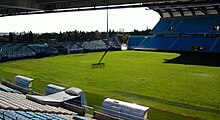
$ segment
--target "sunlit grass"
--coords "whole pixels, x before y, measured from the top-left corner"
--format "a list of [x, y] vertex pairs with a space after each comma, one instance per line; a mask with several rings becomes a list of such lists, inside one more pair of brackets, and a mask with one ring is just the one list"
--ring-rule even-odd
[[213, 119], [220, 116], [220, 115], [215, 116], [212, 114], [194, 113], [190, 112], [186, 109], [179, 108], [175, 108], [176, 110], [171, 109], [170, 105], [161, 105], [166, 103], [155, 101], [157, 102], [147, 99], [152, 97], [156, 99], [160, 99], [169, 101], [207, 108], [220, 110], [220, 67], [214, 67], [195, 65], [190, 65], [167, 63], [163, 63], [166, 61], [178, 57], [180, 54], [172, 53], [151, 52], [131, 51], [122, 51], [118, 52], [109, 52], [104, 59], [105, 67], [95, 68], [91, 65], [98, 62], [103, 53], [102, 52], [94, 53], [70, 55], [51, 57], [39, 59], [33, 59], [14, 61], [3, 63], [0, 64], [0, 75], [3, 76], [10, 77], [19, 74], [37, 79], [35, 80], [34, 87], [38, 89], [43, 89], [45, 84], [52, 83], [68, 87], [79, 87], [89, 94], [88, 103], [100, 105], [101, 99], [96, 101], [96, 99], [110, 97], [154, 107], [163, 106], [162, 109], [190, 114], [200, 117], [211, 119]]

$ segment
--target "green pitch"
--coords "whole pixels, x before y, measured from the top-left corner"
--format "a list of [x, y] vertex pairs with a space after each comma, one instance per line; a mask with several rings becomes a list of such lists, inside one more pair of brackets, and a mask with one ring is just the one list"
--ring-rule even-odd
[[12, 78], [17, 74], [27, 76], [36, 79], [33, 86], [38, 90], [43, 90], [45, 85], [48, 83], [52, 83], [67, 87], [78, 87], [85, 91], [89, 105], [101, 105], [102, 100], [107, 97], [113, 98], [136, 103], [156, 108], [201, 118], [206, 119], [215, 119], [220, 118], [220, 67], [211, 64], [216, 61], [209, 61], [205, 64], [198, 60], [199, 65], [181, 62], [175, 61], [180, 55], [176, 53], [148, 52], [134, 51], [122, 51], [118, 52], [108, 52], [103, 61], [104, 65], [100, 66], [94, 66], [93, 64], [97, 63], [102, 56], [103, 52], [83, 54], [68, 55], [44, 58], [40, 59], [32, 59], [22, 60], [0, 63], [0, 75], [8, 78]]

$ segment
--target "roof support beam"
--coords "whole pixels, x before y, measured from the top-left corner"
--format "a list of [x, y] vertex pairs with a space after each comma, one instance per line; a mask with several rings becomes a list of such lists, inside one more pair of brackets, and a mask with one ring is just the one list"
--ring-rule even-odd
[[174, 16], [171, 10], [169, 9], [164, 10], [169, 13], [170, 17], [173, 17]]
[[176, 8], [176, 10], [182, 15], [180, 16], [184, 16], [183, 10], [180, 8]]
[[219, 6], [216, 6], [214, 7], [218, 13], [219, 14], [220, 14], [220, 10]]
[[191, 12], [193, 16], [196, 15], [195, 12], [194, 8], [189, 8], [187, 9]]
[[200, 7], [199, 10], [206, 15], [207, 15], [207, 11], [205, 7]]

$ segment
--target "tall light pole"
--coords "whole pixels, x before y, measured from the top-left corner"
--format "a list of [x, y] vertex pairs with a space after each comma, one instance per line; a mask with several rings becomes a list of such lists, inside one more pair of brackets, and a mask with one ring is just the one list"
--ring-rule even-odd
[[93, 64], [93, 68], [102, 67], [106, 66], [105, 65], [105, 63], [101, 63], [106, 54], [107, 54], [109, 47], [108, 43], [107, 43], [109, 39], [109, 35], [108, 22], [109, 22], [108, 17], [108, 5], [107, 8], [107, 41], [105, 43], [107, 46], [107, 48], [105, 52], [102, 56], [98, 63], [97, 64]]
[[107, 7], [107, 41], [109, 38], [109, 31], [108, 26], [109, 28], [108, 23], [109, 23], [108, 16], [108, 5]]

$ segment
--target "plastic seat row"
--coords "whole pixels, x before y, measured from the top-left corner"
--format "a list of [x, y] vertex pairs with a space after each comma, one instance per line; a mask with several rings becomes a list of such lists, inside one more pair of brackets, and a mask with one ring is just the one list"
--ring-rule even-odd
[[151, 33], [156, 34], [219, 34], [220, 32], [220, 28], [219, 24], [220, 19], [220, 15], [208, 15], [206, 16], [199, 16], [187, 17], [169, 18], [161, 18], [161, 19], [151, 32]]
[[129, 38], [128, 47], [130, 49], [144, 49], [161, 50], [165, 50], [184, 51], [192, 51], [211, 52], [220, 52], [220, 38], [216, 37], [210, 37], [192, 36], [137, 36], [132, 36]]
[[0, 46], [1, 56], [5, 56], [9, 58], [16, 58], [29, 56], [33, 56], [35, 55], [34, 51], [33, 51], [29, 48], [23, 44], [12, 44], [8, 43], [10, 44], [1, 44]]
[[0, 91], [0, 107], [7, 109], [9, 108], [15, 110], [22, 110], [26, 111], [43, 112], [51, 113], [66, 114], [72, 114], [72, 112], [64, 109], [47, 105], [42, 105], [38, 103], [31, 101], [27, 99], [26, 100], [26, 96], [21, 94], [13, 93], [8, 92]]
[[111, 38], [107, 40], [99, 40], [91, 41], [75, 42], [62, 42], [61, 45], [63, 45], [65, 48], [75, 50], [87, 49], [90, 50], [99, 50], [108, 49], [108, 48], [107, 44], [108, 45], [115, 48], [121, 48], [121, 45], [119, 41], [115, 38]]
[[16, 111], [10, 110], [6, 110], [0, 109], [0, 120], [31, 120], [29, 119], [34, 120], [67, 120], [69, 119], [56, 114], [41, 113], [35, 112], [37, 113], [32, 112]]
[[10, 88], [2, 85], [0, 85], [0, 90], [7, 92], [16, 93], [22, 94], [21, 93], [21, 92]]

